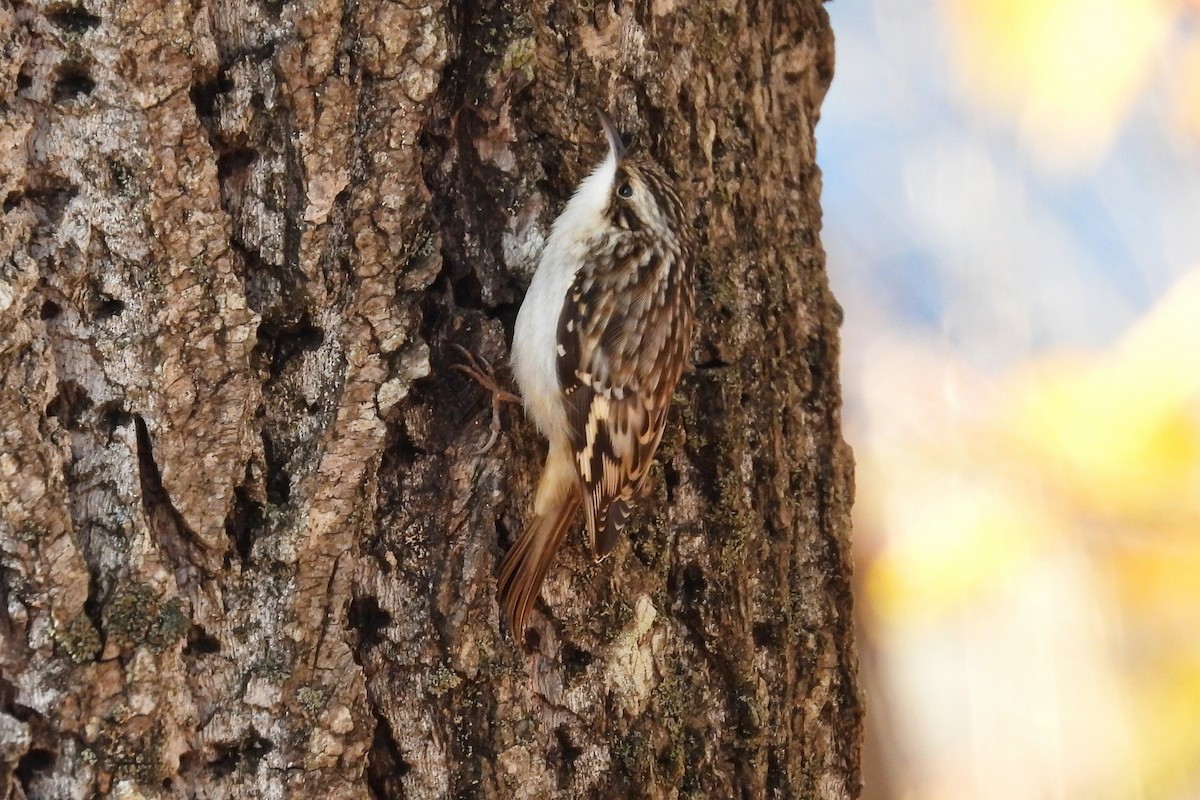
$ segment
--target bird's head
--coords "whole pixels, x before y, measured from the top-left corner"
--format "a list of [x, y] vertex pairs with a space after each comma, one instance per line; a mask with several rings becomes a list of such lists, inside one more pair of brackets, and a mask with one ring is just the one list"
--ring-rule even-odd
[[613, 227], [631, 231], [651, 229], [660, 231], [678, 230], [683, 214], [683, 210], [669, 180], [659, 167], [646, 156], [634, 154], [628, 150], [611, 118], [603, 112], [598, 112], [608, 143], [608, 155], [604, 164], [612, 163], [611, 178], [605, 212]]
[[659, 232], [678, 231], [682, 221], [682, 206], [669, 180], [659, 167], [646, 156], [632, 153], [627, 149], [615, 124], [607, 114], [598, 110], [598, 115], [608, 143], [608, 155], [588, 182], [595, 182], [590, 188], [598, 202], [603, 194], [603, 203], [596, 203], [610, 224], [620, 230], [632, 232], [651, 230]]

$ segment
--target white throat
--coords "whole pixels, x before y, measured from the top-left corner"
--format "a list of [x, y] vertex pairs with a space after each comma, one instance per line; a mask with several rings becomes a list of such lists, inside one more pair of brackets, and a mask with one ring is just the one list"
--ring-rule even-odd
[[511, 356], [511, 365], [528, 413], [551, 442], [567, 436], [567, 424], [557, 373], [557, 330], [566, 295], [575, 276], [588, 256], [587, 241], [602, 223], [602, 216], [608, 204], [616, 173], [616, 155], [610, 150], [607, 156], [579, 186], [561, 214], [554, 222], [552, 231], [517, 317]]

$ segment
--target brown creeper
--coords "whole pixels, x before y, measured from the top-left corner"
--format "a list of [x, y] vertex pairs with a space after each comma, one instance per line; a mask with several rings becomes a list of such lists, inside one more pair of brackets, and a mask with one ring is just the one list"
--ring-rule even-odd
[[504, 559], [499, 576], [499, 597], [515, 637], [522, 633], [543, 581], [582, 500], [593, 552], [598, 560], [611, 552], [646, 476], [663, 433], [672, 396], [689, 354], [694, 321], [694, 287], [682, 204], [663, 172], [646, 158], [629, 156], [611, 119], [599, 113], [609, 146], [607, 158], [581, 183], [555, 224], [517, 318], [510, 362], [527, 411], [550, 444], [535, 500], [534, 518]]

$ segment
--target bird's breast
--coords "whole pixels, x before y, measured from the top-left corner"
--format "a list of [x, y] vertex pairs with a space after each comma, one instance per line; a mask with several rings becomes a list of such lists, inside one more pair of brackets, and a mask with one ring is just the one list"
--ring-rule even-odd
[[511, 364], [527, 412], [545, 436], [551, 440], [567, 436], [567, 422], [557, 371], [557, 330], [567, 293], [586, 255], [584, 246], [578, 242], [552, 236], [540, 261], [518, 314], [514, 334]]

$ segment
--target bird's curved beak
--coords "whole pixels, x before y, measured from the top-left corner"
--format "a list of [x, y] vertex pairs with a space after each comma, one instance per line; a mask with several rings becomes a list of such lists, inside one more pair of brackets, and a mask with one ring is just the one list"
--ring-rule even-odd
[[619, 132], [611, 118], [602, 109], [597, 109], [597, 113], [606, 136], [610, 150], [619, 162], [625, 156], [626, 149], [623, 143]]

